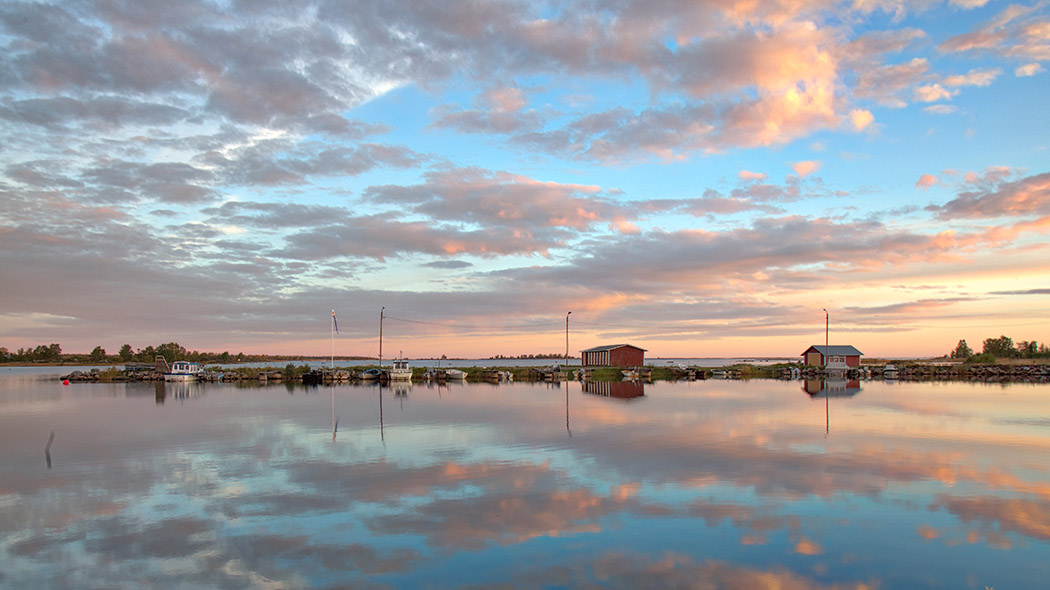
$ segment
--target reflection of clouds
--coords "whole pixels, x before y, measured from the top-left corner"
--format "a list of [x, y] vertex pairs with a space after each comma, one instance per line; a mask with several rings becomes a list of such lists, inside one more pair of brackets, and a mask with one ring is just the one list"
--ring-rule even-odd
[[439, 500], [431, 502], [410, 513], [373, 518], [369, 522], [370, 530], [382, 534], [398, 534], [411, 533], [425, 535], [434, 545], [446, 548], [479, 549], [490, 543], [508, 544], [520, 542], [539, 536], [559, 536], [584, 532], [600, 532], [599, 520], [609, 514], [622, 511], [632, 503], [615, 496], [599, 496], [586, 489], [580, 489], [539, 492], [524, 490], [510, 494], [493, 494], [472, 498]]
[[1042, 541], [1050, 541], [1050, 501], [1021, 498], [1002, 498], [991, 496], [965, 497], [941, 495], [931, 508], [944, 509], [966, 523], [976, 522], [992, 528], [983, 531], [990, 542], [996, 546], [1004, 546], [1008, 541], [1001, 533], [1011, 532]]
[[645, 589], [649, 588], [703, 590], [725, 589], [756, 590], [791, 590], [852, 589], [859, 590], [879, 587], [878, 581], [873, 580], [826, 584], [807, 576], [778, 567], [770, 569], [744, 567], [717, 561], [698, 562], [691, 556], [671, 553], [652, 557], [642, 554], [619, 551], [605, 554], [591, 562], [557, 568], [557, 572], [546, 570], [533, 571], [508, 589], [539, 587], [556, 575], [562, 586], [580, 590], [605, 589]]

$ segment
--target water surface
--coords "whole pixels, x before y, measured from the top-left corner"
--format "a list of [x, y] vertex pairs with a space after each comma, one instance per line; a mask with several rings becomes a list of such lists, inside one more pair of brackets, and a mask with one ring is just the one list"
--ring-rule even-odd
[[643, 384], [456, 384], [449, 386], [240, 387], [232, 384], [62, 384], [52, 375], [8, 369], [0, 377], [0, 585], [15, 588], [756, 588], [1038, 588], [1050, 577], [1050, 385], [942, 383], [720, 381]]

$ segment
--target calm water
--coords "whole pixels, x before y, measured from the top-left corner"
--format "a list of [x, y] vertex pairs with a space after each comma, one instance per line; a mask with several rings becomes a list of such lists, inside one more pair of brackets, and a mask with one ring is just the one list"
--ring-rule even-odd
[[826, 398], [819, 384], [765, 380], [602, 385], [587, 393], [579, 383], [379, 387], [240, 387], [222, 384], [76, 384], [68, 386], [42, 374], [6, 369], [0, 380], [0, 588], [34, 588], [711, 588], [758, 589], [1045, 588], [1050, 570], [1050, 385], [894, 384], [871, 382], [834, 385]]

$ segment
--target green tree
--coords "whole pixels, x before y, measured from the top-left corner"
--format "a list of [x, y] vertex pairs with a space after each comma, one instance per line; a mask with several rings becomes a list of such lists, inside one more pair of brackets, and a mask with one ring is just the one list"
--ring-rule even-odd
[[1009, 357], [1013, 357], [1017, 355], [1012, 339], [1004, 335], [994, 339], [990, 338], [983, 341], [983, 353], [992, 355], [998, 358]]
[[156, 352], [152, 346], [148, 346], [135, 354], [135, 359], [140, 362], [147, 362], [151, 363], [155, 360]]
[[58, 360], [61, 353], [61, 346], [55, 342], [49, 345], [39, 345], [33, 349], [30, 360], [45, 362], [53, 362]]
[[119, 351], [118, 355], [121, 360], [125, 362], [132, 360], [134, 354], [130, 345], [131, 344], [123, 344]]
[[1017, 353], [1023, 357], [1030, 357], [1035, 356], [1038, 352], [1038, 341], [1019, 341], [1016, 346]]
[[91, 352], [89, 356], [89, 360], [94, 363], [102, 362], [106, 360], [106, 351], [100, 346], [96, 346]]
[[158, 346], [155, 353], [158, 355], [164, 356], [169, 363], [179, 360], [185, 360], [188, 354], [186, 349], [180, 345], [174, 342], [170, 342]]
[[956, 347], [950, 355], [951, 358], [956, 359], [966, 359], [974, 354], [973, 350], [968, 345], [965, 339], [961, 339], [958, 343]]

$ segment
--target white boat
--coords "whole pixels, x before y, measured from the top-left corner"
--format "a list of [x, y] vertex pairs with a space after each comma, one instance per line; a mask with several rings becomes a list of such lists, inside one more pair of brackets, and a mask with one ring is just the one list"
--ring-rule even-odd
[[395, 359], [388, 372], [390, 380], [411, 380], [413, 371], [412, 370], [407, 359]]
[[446, 379], [457, 380], [464, 380], [467, 376], [467, 372], [457, 369], [447, 369], [443, 371]]
[[886, 364], [883, 370], [883, 377], [886, 379], [897, 379], [899, 375], [899, 369], [892, 364]]
[[198, 363], [194, 363], [185, 361], [174, 361], [171, 365], [169, 370], [164, 373], [164, 380], [172, 382], [187, 381], [197, 381], [200, 376], [204, 371], [204, 367]]
[[362, 380], [370, 381], [371, 380], [379, 380], [381, 376], [381, 371], [375, 368], [371, 368], [360, 372], [359, 377]]
[[639, 379], [639, 371], [635, 369], [627, 369], [625, 370], [621, 370], [622, 377], [625, 379]]

